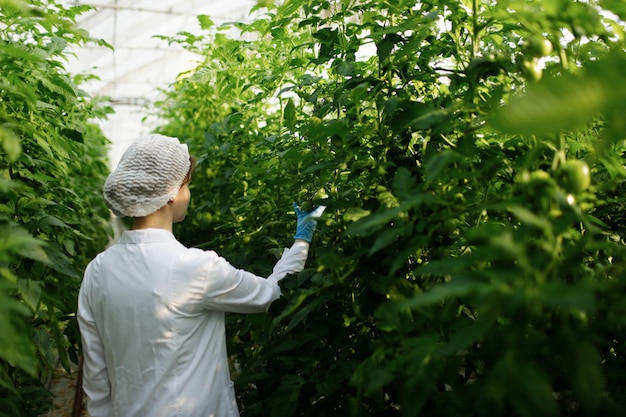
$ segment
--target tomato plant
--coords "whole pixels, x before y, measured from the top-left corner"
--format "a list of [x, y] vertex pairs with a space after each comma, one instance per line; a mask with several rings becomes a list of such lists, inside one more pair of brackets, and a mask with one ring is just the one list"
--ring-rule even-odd
[[44, 385], [59, 361], [69, 373], [71, 361], [78, 362], [79, 338], [75, 316], [77, 295], [83, 269], [88, 261], [106, 245], [109, 235], [109, 213], [101, 198], [101, 186], [108, 170], [106, 158], [107, 142], [94, 119], [106, 117], [107, 108], [84, 94], [78, 86], [80, 78], [75, 78], [64, 69], [69, 46], [94, 41], [74, 26], [74, 16], [89, 9], [82, 6], [66, 8], [51, 1], [11, 1], [0, 2], [0, 165], [0, 415], [21, 416], [41, 415], [52, 403]]
[[[201, 159], [192, 187], [193, 199], [188, 220], [175, 230], [188, 244], [214, 249], [238, 265], [262, 274], [270, 271], [280, 247], [290, 244], [291, 201], [323, 202], [328, 208], [315, 236], [307, 270], [282, 282], [283, 297], [265, 315], [229, 316], [230, 351], [240, 368], [236, 382], [243, 415], [301, 416], [448, 415], [497, 416], [615, 415], [623, 412], [625, 321], [619, 294], [623, 294], [623, 205], [618, 192], [624, 189], [623, 153], [625, 88], [617, 81], [623, 64], [624, 27], [593, 4], [566, 0], [554, 2], [407, 1], [350, 2], [294, 0], [280, 4], [263, 2], [268, 14], [249, 24], [236, 24], [249, 39], [230, 39], [203, 17], [204, 33], [168, 38], [202, 55], [201, 65], [168, 88], [157, 112], [166, 122], [159, 131], [183, 138]], [[545, 55], [541, 79], [530, 83], [520, 63], [526, 58], [522, 45], [537, 37], [551, 40], [554, 51], [538, 50], [531, 55]], [[585, 160], [594, 173], [589, 188], [584, 169], [564, 184], [561, 174], [575, 160]], [[622, 19], [625, 11], [616, 2], [601, 3]], [[323, 188], [328, 197], [318, 200], [314, 193]]]

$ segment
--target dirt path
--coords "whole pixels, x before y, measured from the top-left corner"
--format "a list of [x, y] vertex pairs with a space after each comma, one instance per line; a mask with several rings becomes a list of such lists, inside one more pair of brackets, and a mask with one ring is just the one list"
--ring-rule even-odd
[[[71, 376], [61, 367], [57, 369], [50, 385], [50, 390], [54, 396], [53, 408], [48, 412], [38, 417], [72, 417], [78, 379], [78, 367], [73, 365]], [[88, 416], [83, 397], [83, 402], [79, 416]]]

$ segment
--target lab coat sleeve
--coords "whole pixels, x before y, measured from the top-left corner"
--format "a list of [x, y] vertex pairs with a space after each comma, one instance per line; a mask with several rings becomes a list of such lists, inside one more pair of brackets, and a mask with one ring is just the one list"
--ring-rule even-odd
[[95, 319], [89, 300], [89, 294], [91, 290], [91, 275], [94, 267], [94, 261], [88, 265], [80, 290], [78, 300], [78, 321], [81, 334], [83, 350], [83, 388], [87, 398], [89, 416], [94, 417], [109, 417], [113, 415], [111, 397], [111, 389], [107, 369], [104, 351], [104, 347], [96, 326]]
[[296, 240], [292, 246], [284, 251], [280, 259], [274, 267], [271, 275], [267, 279], [268, 281], [277, 283], [288, 274], [299, 272], [303, 270], [306, 261], [308, 257], [309, 243], [303, 240]]
[[309, 243], [298, 239], [290, 248], [285, 249], [281, 257], [274, 267], [271, 275], [266, 278], [260, 277], [244, 270], [235, 268], [220, 257], [208, 271], [215, 276], [207, 278], [207, 288], [205, 294], [206, 305], [209, 309], [213, 309], [230, 312], [247, 313], [256, 313], [265, 311], [273, 301], [279, 298], [281, 294], [278, 282], [288, 274], [296, 273], [302, 271], [308, 256]]

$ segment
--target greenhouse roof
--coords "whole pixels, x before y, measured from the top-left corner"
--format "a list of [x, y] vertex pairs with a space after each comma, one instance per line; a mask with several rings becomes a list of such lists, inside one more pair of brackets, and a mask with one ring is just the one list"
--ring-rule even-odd
[[88, 31], [92, 37], [106, 41], [114, 50], [91, 43], [76, 52], [76, 59], [71, 62], [68, 68], [72, 73], [93, 73], [100, 79], [92, 81], [82, 87], [92, 95], [108, 97], [115, 112], [102, 125], [105, 134], [112, 142], [110, 154], [111, 165], [115, 166], [126, 146], [140, 135], [150, 132], [159, 122], [148, 116], [151, 104], [159, 97], [159, 88], [166, 88], [180, 73], [196, 66], [196, 57], [176, 44], [171, 44], [155, 36], [171, 36], [183, 31], [197, 33], [201, 31], [197, 16], [206, 15], [217, 25], [235, 21], [246, 22], [252, 19], [250, 12], [257, 0], [161, 0], [157, 1], [143, 0], [65, 0], [59, 2], [65, 6], [88, 5], [95, 8], [77, 17], [78, 26]]

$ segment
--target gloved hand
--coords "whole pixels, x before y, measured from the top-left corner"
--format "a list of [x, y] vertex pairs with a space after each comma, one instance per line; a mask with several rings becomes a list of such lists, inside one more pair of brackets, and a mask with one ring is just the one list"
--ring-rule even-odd
[[296, 232], [293, 238], [304, 240], [310, 243], [312, 239], [317, 223], [316, 219], [320, 217], [326, 208], [325, 206], [319, 206], [309, 212], [304, 212], [294, 201], [293, 206], [297, 219]]

